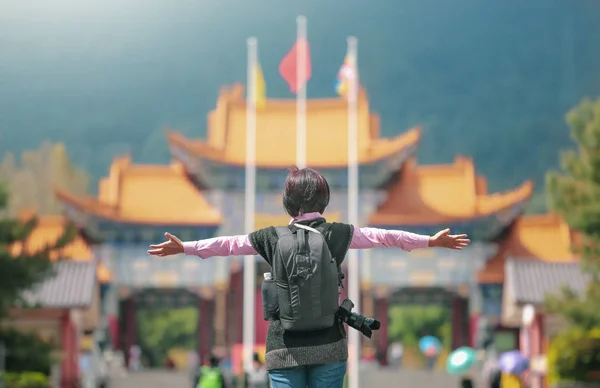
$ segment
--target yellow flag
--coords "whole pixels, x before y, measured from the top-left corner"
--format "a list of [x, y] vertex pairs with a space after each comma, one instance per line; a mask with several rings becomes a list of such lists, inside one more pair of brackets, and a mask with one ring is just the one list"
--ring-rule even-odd
[[255, 87], [254, 96], [254, 102], [257, 108], [262, 108], [266, 106], [266, 86], [263, 75], [261, 67], [257, 64], [254, 70], [256, 83]]

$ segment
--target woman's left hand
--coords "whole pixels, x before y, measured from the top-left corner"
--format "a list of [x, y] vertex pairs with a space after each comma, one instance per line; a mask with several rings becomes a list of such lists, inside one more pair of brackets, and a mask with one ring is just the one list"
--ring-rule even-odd
[[469, 245], [470, 239], [468, 239], [466, 234], [454, 235], [450, 235], [450, 229], [446, 229], [439, 232], [430, 238], [429, 243], [429, 247], [439, 247], [452, 249], [456, 250], [460, 250]]
[[177, 237], [169, 233], [165, 233], [166, 241], [160, 244], [150, 245], [150, 248], [147, 252], [148, 254], [163, 257], [178, 254], [184, 253], [184, 249], [182, 241]]

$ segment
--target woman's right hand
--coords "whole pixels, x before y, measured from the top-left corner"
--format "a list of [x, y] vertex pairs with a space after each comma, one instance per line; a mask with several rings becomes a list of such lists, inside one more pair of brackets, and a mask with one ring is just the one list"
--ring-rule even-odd
[[162, 257], [184, 253], [183, 243], [180, 239], [173, 235], [169, 233], [165, 233], [166, 241], [160, 244], [150, 245], [150, 249], [148, 250], [148, 254]]

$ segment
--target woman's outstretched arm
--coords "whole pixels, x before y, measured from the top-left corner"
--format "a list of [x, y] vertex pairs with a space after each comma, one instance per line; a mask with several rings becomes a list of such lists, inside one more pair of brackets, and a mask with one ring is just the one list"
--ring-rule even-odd
[[183, 242], [183, 247], [185, 255], [197, 256], [204, 259], [216, 256], [231, 256], [254, 255], [258, 254], [251, 244], [248, 235], [237, 235], [235, 236], [230, 236], [218, 237], [196, 241]]
[[[443, 230], [432, 236], [420, 235], [403, 231], [364, 227], [359, 229], [355, 227], [350, 245], [350, 249], [364, 249], [380, 247], [396, 247], [408, 251], [419, 248], [438, 247], [460, 250], [467, 246], [470, 241], [465, 234], [459, 235], [449, 235], [450, 229]], [[215, 256], [259, 255], [252, 245], [248, 235], [243, 235], [220, 237], [188, 242], [183, 242], [175, 236], [169, 233], [165, 233], [166, 241], [160, 244], [150, 246], [149, 254], [163, 257], [176, 254], [183, 254], [197, 256], [203, 259]]]
[[361, 227], [363, 228], [354, 227], [352, 239], [350, 245], [350, 249], [365, 249], [381, 247], [396, 247], [408, 251], [421, 248], [425, 248], [429, 246], [430, 236], [416, 234], [398, 230], [390, 230], [368, 227]]
[[450, 235], [450, 230], [446, 229], [439, 232], [433, 236], [421, 235], [398, 230], [390, 230], [367, 227], [360, 228], [354, 227], [350, 249], [366, 249], [380, 247], [396, 247], [408, 251], [421, 248], [434, 247], [439, 247], [460, 250], [468, 245], [469, 241], [466, 234], [456, 235]]
[[211, 238], [197, 241], [183, 242], [177, 237], [169, 233], [165, 233], [166, 241], [160, 244], [151, 245], [148, 253], [152, 255], [163, 257], [178, 254], [194, 255], [204, 259], [216, 256], [245, 255], [256, 255], [257, 253], [251, 244], [248, 235], [243, 235]]

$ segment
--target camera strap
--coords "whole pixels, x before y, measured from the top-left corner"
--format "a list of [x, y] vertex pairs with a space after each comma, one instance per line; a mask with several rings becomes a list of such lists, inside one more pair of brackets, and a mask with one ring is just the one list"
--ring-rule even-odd
[[336, 313], [336, 323], [338, 327], [338, 329], [342, 337], [346, 339], [347, 335], [346, 331], [344, 327], [344, 322], [339, 313]]

